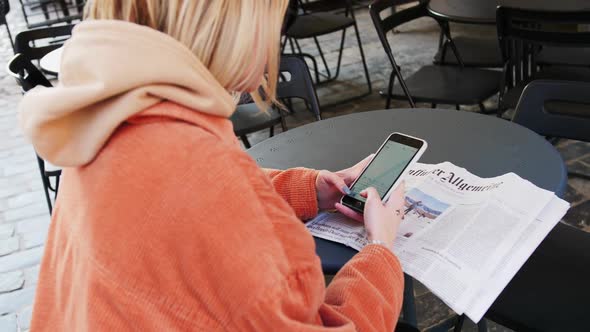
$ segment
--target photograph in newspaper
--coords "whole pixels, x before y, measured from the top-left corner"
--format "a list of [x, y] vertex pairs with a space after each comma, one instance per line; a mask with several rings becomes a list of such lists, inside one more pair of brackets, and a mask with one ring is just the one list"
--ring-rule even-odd
[[406, 238], [410, 238], [419, 231], [427, 227], [438, 219], [443, 213], [449, 209], [451, 205], [425, 193], [417, 188], [413, 188], [406, 193], [404, 208], [404, 219], [400, 225], [398, 232], [400, 235]]

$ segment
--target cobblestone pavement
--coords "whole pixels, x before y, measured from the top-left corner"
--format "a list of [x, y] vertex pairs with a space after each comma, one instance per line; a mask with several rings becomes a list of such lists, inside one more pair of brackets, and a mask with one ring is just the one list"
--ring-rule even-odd
[[[21, 96], [20, 91], [13, 79], [1, 69], [0, 74], [0, 325], [0, 331], [28, 331], [40, 259], [50, 220], [32, 147], [26, 142], [17, 126], [16, 108]], [[378, 96], [377, 90], [385, 87], [390, 68], [366, 11], [360, 9], [358, 16], [360, 30], [374, 88], [373, 94], [360, 100], [322, 109], [325, 118], [351, 113], [380, 109], [384, 108], [384, 100]], [[437, 45], [438, 31], [436, 24], [429, 19], [421, 19], [406, 25], [392, 38], [395, 54], [404, 74], [408, 75], [422, 65], [431, 63]], [[339, 80], [319, 88], [318, 93], [321, 103], [327, 105], [357, 93], [362, 93], [366, 87], [354, 34], [349, 30], [344, 54], [342, 71]], [[572, 178], [568, 183], [566, 198], [573, 206], [563, 221], [575, 227], [590, 231], [590, 181]], [[417, 285], [416, 292], [420, 328], [425, 329], [451, 316], [452, 312], [424, 287]], [[590, 144], [571, 141], [562, 141], [558, 146], [570, 169], [590, 174]], [[335, 64], [340, 34], [334, 34], [320, 39], [329, 63]], [[7, 18], [14, 34], [24, 29], [24, 24], [17, 0], [11, 0], [12, 11]], [[13, 54], [4, 27], [0, 27], [0, 62], [4, 66]], [[291, 128], [313, 121], [311, 114], [303, 109], [298, 108], [286, 121]], [[486, 27], [475, 27], [453, 26], [453, 32], [493, 36], [494, 31]], [[268, 138], [268, 131], [251, 135], [252, 144]], [[302, 43], [303, 48], [310, 53], [317, 53], [311, 43]], [[490, 331], [507, 331], [502, 326], [489, 324]], [[405, 102], [395, 102], [394, 107], [409, 107]], [[475, 324], [467, 324], [464, 330], [475, 331]], [[496, 102], [493, 98], [485, 103], [493, 108]], [[474, 111], [466, 106], [465, 111]]]

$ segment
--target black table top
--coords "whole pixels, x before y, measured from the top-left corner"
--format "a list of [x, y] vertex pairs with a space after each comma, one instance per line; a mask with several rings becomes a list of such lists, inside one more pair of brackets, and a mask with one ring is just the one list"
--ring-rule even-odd
[[481, 0], [430, 0], [428, 7], [430, 13], [437, 17], [447, 20], [460, 23], [487, 24], [495, 24], [496, 20], [496, 10], [497, 6], [502, 5], [511, 7], [553, 11], [567, 11], [590, 10], [590, 2], [577, 0]]
[[[559, 153], [543, 138], [528, 129], [495, 117], [460, 111], [420, 109], [394, 109], [390, 110], [357, 113], [316, 122], [293, 129], [255, 145], [247, 152], [263, 167], [282, 169], [299, 166], [336, 171], [353, 165], [377, 149], [390, 133], [397, 131], [425, 139], [430, 146], [419, 161], [426, 163], [449, 161], [481, 177], [491, 177], [513, 172], [542, 188], [562, 194], [565, 189], [567, 178], [565, 165]], [[315, 239], [318, 253], [325, 273], [331, 274], [336, 272], [355, 254], [355, 250], [340, 244], [321, 239]]]

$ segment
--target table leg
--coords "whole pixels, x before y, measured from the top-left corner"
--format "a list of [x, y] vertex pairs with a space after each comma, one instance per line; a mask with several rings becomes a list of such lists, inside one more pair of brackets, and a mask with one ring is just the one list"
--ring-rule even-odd
[[417, 326], [417, 321], [415, 303], [413, 282], [413, 278], [405, 273], [404, 275], [404, 288], [403, 301], [402, 312], [404, 321], [414, 326]]

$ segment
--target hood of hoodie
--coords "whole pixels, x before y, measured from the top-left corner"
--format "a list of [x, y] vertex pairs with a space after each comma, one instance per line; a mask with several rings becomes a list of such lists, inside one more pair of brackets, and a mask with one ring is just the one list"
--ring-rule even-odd
[[40, 156], [55, 165], [65, 167], [81, 166], [91, 162], [118, 126], [131, 117], [163, 101], [169, 101], [196, 112], [228, 118], [235, 109], [234, 99], [190, 50], [171, 36], [147, 27], [123, 21], [96, 20], [83, 22], [76, 26], [71, 37], [65, 44], [61, 61], [59, 83], [53, 88], [37, 87], [26, 94], [19, 106], [19, 120], [26, 137], [31, 141]]

